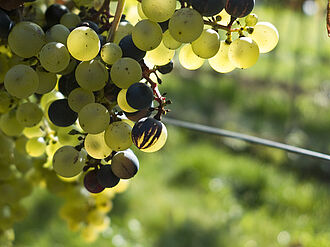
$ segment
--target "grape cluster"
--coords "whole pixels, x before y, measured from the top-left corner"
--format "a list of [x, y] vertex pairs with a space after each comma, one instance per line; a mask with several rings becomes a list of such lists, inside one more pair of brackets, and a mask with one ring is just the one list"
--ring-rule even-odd
[[[162, 75], [173, 71], [173, 59], [176, 50], [180, 48], [179, 61], [184, 68], [194, 70], [202, 66], [206, 58], [214, 70], [225, 74], [237, 68], [248, 68], [255, 64], [260, 53], [270, 52], [276, 45], [279, 37], [276, 28], [268, 22], [258, 22], [257, 16], [253, 14], [254, 0], [142, 0], [136, 2], [134, 8], [139, 15], [135, 25], [130, 23], [119, 9], [113, 17], [109, 11], [109, 1], [105, 0], [103, 5], [98, 7], [76, 0], [70, 9], [60, 4], [53, 4], [45, 8], [42, 2], [26, 1], [13, 1], [10, 5], [0, 6], [0, 122], [1, 154], [1, 165], [3, 172], [0, 178], [0, 191], [9, 196], [5, 203], [0, 202], [3, 212], [10, 210], [9, 216], [0, 214], [0, 217], [9, 217], [7, 227], [0, 227], [5, 232], [21, 213], [19, 199], [30, 193], [29, 187], [24, 184], [44, 185], [51, 191], [67, 199], [60, 213], [74, 231], [80, 229], [87, 241], [92, 241], [111, 221], [105, 214], [112, 208], [109, 204], [113, 195], [129, 179], [135, 176], [139, 169], [139, 161], [131, 149], [132, 145], [145, 152], [155, 152], [163, 147], [167, 138], [167, 129], [160, 119], [168, 112], [167, 105], [171, 103], [157, 88], [162, 82]], [[24, 193], [11, 193], [15, 186], [25, 187]], [[220, 40], [220, 31], [226, 32], [226, 40]], [[125, 1], [119, 0], [118, 6]]]

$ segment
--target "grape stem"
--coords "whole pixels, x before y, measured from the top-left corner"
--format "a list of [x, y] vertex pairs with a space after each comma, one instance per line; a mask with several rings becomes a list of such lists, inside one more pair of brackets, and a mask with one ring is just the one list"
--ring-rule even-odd
[[114, 19], [111, 25], [111, 27], [109, 31], [109, 34], [107, 38], [107, 42], [113, 42], [115, 33], [117, 31], [119, 24], [120, 21], [123, 14], [124, 9], [126, 1], [127, 0], [118, 0], [118, 2], [115, 14]]
[[212, 26], [213, 28], [219, 30], [217, 29], [222, 29], [228, 32], [238, 32], [242, 29], [239, 28], [231, 29], [232, 26], [236, 19], [237, 18], [231, 17], [231, 19], [227, 26], [219, 24], [215, 21], [208, 20], [204, 20], [204, 24]]

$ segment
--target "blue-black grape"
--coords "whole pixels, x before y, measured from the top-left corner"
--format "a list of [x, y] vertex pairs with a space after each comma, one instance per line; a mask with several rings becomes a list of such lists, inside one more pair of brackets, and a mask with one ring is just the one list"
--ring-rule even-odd
[[4, 11], [0, 9], [0, 38], [6, 39], [8, 36], [11, 29], [13, 25], [13, 23], [9, 17]]
[[224, 0], [190, 0], [191, 3], [194, 9], [196, 9], [201, 15], [206, 16], [213, 16], [221, 12], [221, 10], [225, 7], [226, 1]]
[[90, 27], [92, 29], [97, 33], [99, 32], [99, 28], [97, 24], [95, 22], [88, 20], [86, 20], [84, 21], [76, 27], [85, 26]]
[[241, 18], [246, 16], [251, 13], [253, 9], [255, 4], [255, 0], [227, 0], [225, 7], [226, 12], [232, 16], [236, 18]]
[[100, 185], [106, 188], [111, 188], [115, 186], [119, 183], [120, 180], [112, 171], [111, 165], [103, 165], [97, 172], [97, 179]]
[[48, 27], [50, 27], [52, 26], [60, 23], [60, 20], [63, 15], [69, 12], [68, 8], [64, 5], [58, 4], [51, 4], [47, 9], [45, 13], [45, 17], [47, 22]]
[[151, 88], [147, 85], [144, 83], [138, 83], [140, 82], [132, 84], [127, 90], [126, 97], [126, 99], [128, 104], [133, 108], [139, 110], [141, 110], [151, 106], [153, 99], [153, 92]]
[[166, 74], [170, 73], [173, 69], [173, 61], [170, 61], [168, 64], [161, 66], [158, 67], [158, 71], [162, 74]]
[[51, 103], [48, 110], [48, 115], [51, 122], [55, 125], [61, 127], [66, 127], [71, 125], [74, 124], [77, 119], [78, 115], [79, 114], [75, 112], [69, 107], [68, 100], [66, 99], [60, 99]]
[[132, 39], [132, 35], [126, 35], [119, 43], [120, 48], [121, 46], [122, 52], [122, 57], [129, 57], [134, 59], [138, 61], [141, 61], [146, 54], [146, 52], [136, 47]]
[[103, 191], [106, 188], [99, 184], [97, 177], [98, 173], [98, 170], [92, 170], [88, 172], [87, 172], [84, 178], [84, 186], [89, 192], [94, 193], [99, 193]]
[[70, 74], [61, 76], [61, 77], [58, 82], [58, 89], [64, 96], [69, 97], [67, 96], [71, 93], [70, 92], [79, 87], [79, 86], [75, 78], [75, 74], [73, 73]]

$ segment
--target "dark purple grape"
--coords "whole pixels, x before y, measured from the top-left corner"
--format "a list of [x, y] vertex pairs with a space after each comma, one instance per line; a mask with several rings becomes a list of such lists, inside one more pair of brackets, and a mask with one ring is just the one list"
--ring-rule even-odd
[[71, 74], [61, 76], [61, 77], [58, 82], [58, 89], [64, 96], [68, 97], [69, 93], [80, 86], [79, 85], [76, 80], [75, 78], [75, 74], [73, 73], [69, 73]]
[[45, 13], [45, 17], [47, 22], [48, 27], [50, 27], [52, 26], [60, 23], [60, 20], [63, 15], [69, 12], [69, 11], [65, 5], [57, 4], [51, 4], [47, 9]]
[[89, 192], [94, 193], [99, 193], [103, 191], [106, 188], [99, 184], [97, 177], [98, 173], [98, 170], [92, 170], [88, 172], [87, 172], [84, 178], [84, 186]]
[[167, 74], [171, 72], [173, 69], [173, 61], [171, 61], [167, 64], [162, 66], [158, 66], [158, 71], [163, 74]]
[[13, 25], [13, 23], [9, 17], [4, 11], [0, 9], [0, 39], [6, 39], [8, 36], [11, 29]]
[[98, 170], [97, 175], [97, 179], [100, 185], [106, 188], [111, 188], [115, 186], [119, 183], [120, 180], [112, 171], [111, 165], [104, 165]]
[[191, 3], [193, 8], [197, 10], [201, 15], [209, 17], [217, 14], [220, 13], [225, 6], [226, 0], [190, 0], [190, 4]]
[[232, 16], [236, 18], [241, 18], [246, 16], [251, 13], [253, 9], [255, 4], [255, 0], [227, 0], [225, 7], [226, 12]]
[[51, 103], [48, 110], [48, 115], [51, 122], [55, 125], [61, 127], [66, 127], [71, 125], [74, 124], [77, 119], [78, 115], [79, 114], [75, 112], [69, 107], [67, 99], [60, 99]]
[[127, 89], [126, 98], [128, 104], [133, 108], [139, 110], [141, 110], [151, 106], [153, 99], [153, 91], [147, 84], [138, 82], [133, 84]]
[[134, 59], [137, 61], [141, 61], [146, 54], [146, 52], [136, 47], [132, 39], [132, 35], [128, 35], [121, 39], [120, 43], [119, 41], [119, 46], [121, 47], [123, 55], [121, 56], [124, 57], [129, 57]]
[[130, 113], [126, 112], [124, 112], [125, 116], [130, 120], [136, 122], [143, 118], [148, 117], [151, 115], [152, 111], [150, 107], [134, 112]]
[[135, 176], [139, 169], [139, 163], [138, 159], [133, 152], [134, 151], [128, 150], [124, 150], [126, 151], [117, 152], [112, 159], [111, 164], [111, 168], [113, 173], [118, 177], [122, 179], [129, 179]]

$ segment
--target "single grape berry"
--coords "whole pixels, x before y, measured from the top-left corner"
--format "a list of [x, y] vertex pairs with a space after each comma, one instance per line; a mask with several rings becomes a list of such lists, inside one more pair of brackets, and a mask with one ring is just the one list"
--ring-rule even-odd
[[128, 35], [121, 39], [121, 40], [119, 43], [119, 45], [122, 50], [122, 57], [129, 57], [134, 59], [138, 61], [141, 61], [146, 54], [146, 52], [141, 50], [135, 46], [135, 45], [132, 39], [132, 35]]
[[225, 7], [226, 12], [232, 16], [232, 17], [239, 18], [245, 17], [251, 13], [253, 9], [255, 4], [255, 0], [227, 0]]
[[50, 27], [56, 24], [59, 24], [60, 22], [61, 17], [65, 14], [69, 12], [69, 11], [65, 5], [57, 4], [53, 4], [49, 6], [46, 11], [45, 16], [48, 26]]
[[166, 74], [170, 73], [173, 69], [173, 61], [170, 61], [168, 64], [161, 66], [158, 67], [158, 71], [162, 74]]
[[111, 165], [103, 165], [97, 172], [97, 179], [100, 185], [106, 188], [111, 188], [115, 186], [119, 183], [120, 179], [112, 172], [112, 168]]
[[151, 88], [144, 83], [142, 83], [138, 82], [131, 85], [128, 89], [126, 95], [126, 99], [128, 104], [133, 108], [139, 110], [141, 110], [151, 106], [153, 98], [153, 92]]
[[129, 179], [135, 176], [138, 171], [139, 167], [139, 162], [137, 158], [134, 153], [130, 150], [129, 149], [127, 150], [116, 153], [112, 159], [111, 164], [112, 172], [118, 177], [122, 179]]
[[84, 186], [89, 192], [94, 193], [98, 193], [102, 192], [105, 188], [99, 182], [97, 178], [99, 170], [94, 170], [87, 172], [84, 178]]
[[60, 99], [51, 103], [48, 110], [48, 115], [50, 120], [54, 125], [62, 127], [66, 127], [71, 125], [77, 120], [78, 114], [72, 110], [69, 106], [68, 101], [67, 99]]

